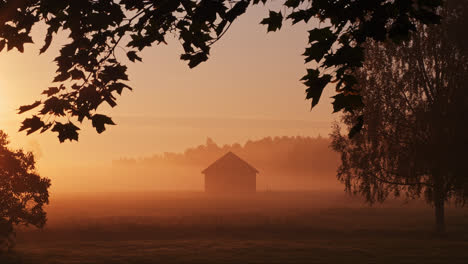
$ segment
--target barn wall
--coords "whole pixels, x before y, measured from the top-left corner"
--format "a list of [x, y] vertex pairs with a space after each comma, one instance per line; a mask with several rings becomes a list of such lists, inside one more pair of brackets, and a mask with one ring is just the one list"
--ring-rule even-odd
[[205, 173], [205, 191], [209, 193], [251, 193], [256, 192], [256, 174], [251, 172], [245, 173], [211, 173]]

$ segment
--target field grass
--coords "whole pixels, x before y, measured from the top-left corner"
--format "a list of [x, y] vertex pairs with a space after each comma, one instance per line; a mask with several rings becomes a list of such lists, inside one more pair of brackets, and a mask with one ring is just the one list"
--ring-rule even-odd
[[447, 209], [448, 234], [441, 236], [432, 233], [433, 209], [421, 202], [406, 204], [399, 201], [392, 201], [387, 204], [370, 207], [363, 205], [359, 199], [346, 197], [339, 193], [298, 193], [265, 193], [250, 197], [207, 197], [200, 193], [134, 194], [119, 194], [81, 195], [54, 198], [49, 209], [49, 225], [43, 230], [24, 229], [18, 232], [18, 244], [15, 253], [0, 259], [0, 263], [36, 263], [40, 264], [59, 263], [252, 263], [468, 263], [468, 210], [451, 207]]

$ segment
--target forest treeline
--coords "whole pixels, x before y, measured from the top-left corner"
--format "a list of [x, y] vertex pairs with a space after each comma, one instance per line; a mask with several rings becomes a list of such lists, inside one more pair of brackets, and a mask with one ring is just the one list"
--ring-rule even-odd
[[[257, 178], [257, 185], [259, 190], [297, 189], [334, 188], [341, 188], [340, 184], [336, 179], [336, 169], [339, 164], [339, 156], [329, 148], [330, 139], [322, 137], [304, 137], [300, 136], [290, 137], [284, 136], [282, 137], [268, 137], [257, 140], [250, 140], [243, 144], [236, 143], [223, 145], [218, 145], [212, 138], [207, 138], [205, 144], [190, 148], [181, 153], [166, 152], [148, 157], [138, 158], [123, 158], [112, 162], [116, 173], [136, 174], [136, 177], [143, 177], [147, 180], [154, 180], [170, 189], [176, 189], [176, 184], [183, 189], [203, 189], [203, 177], [201, 171], [230, 150], [258, 169], [260, 173]], [[173, 188], [165, 185], [173, 185]]]

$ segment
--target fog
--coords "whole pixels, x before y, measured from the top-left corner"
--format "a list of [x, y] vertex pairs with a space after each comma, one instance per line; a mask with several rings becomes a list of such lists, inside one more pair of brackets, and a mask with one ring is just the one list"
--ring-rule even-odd
[[123, 157], [98, 166], [83, 166], [71, 168], [58, 168], [54, 171], [46, 172], [53, 176], [52, 193], [87, 192], [155, 191], [203, 191], [204, 185], [204, 178], [201, 171], [226, 153], [231, 151], [246, 161], [258, 170], [257, 181], [257, 191], [322, 190], [343, 190], [343, 186], [336, 178], [336, 170], [339, 164], [339, 156], [329, 148], [330, 139], [321, 137], [268, 137], [259, 140], [249, 141], [242, 145], [238, 143], [220, 146], [215, 143], [212, 139], [208, 138], [204, 144], [187, 149], [181, 153], [156, 153], [152, 156], [142, 157]]

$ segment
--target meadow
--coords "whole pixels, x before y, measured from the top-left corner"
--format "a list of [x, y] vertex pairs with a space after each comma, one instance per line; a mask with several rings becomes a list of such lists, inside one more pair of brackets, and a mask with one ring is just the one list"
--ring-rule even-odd
[[51, 205], [47, 208], [49, 221], [43, 230], [24, 228], [18, 231], [16, 252], [2, 258], [0, 263], [90, 263], [282, 263], [468, 263], [468, 210], [451, 206], [447, 210], [447, 235], [440, 236], [433, 232], [433, 209], [421, 201], [406, 202], [402, 200], [393, 200], [386, 203], [369, 206], [364, 204], [360, 198], [348, 196], [341, 192], [310, 191], [306, 192], [264, 192], [249, 196], [236, 197], [232, 196], [212, 197], [200, 192], [160, 192], [77, 194], [52, 195]]

